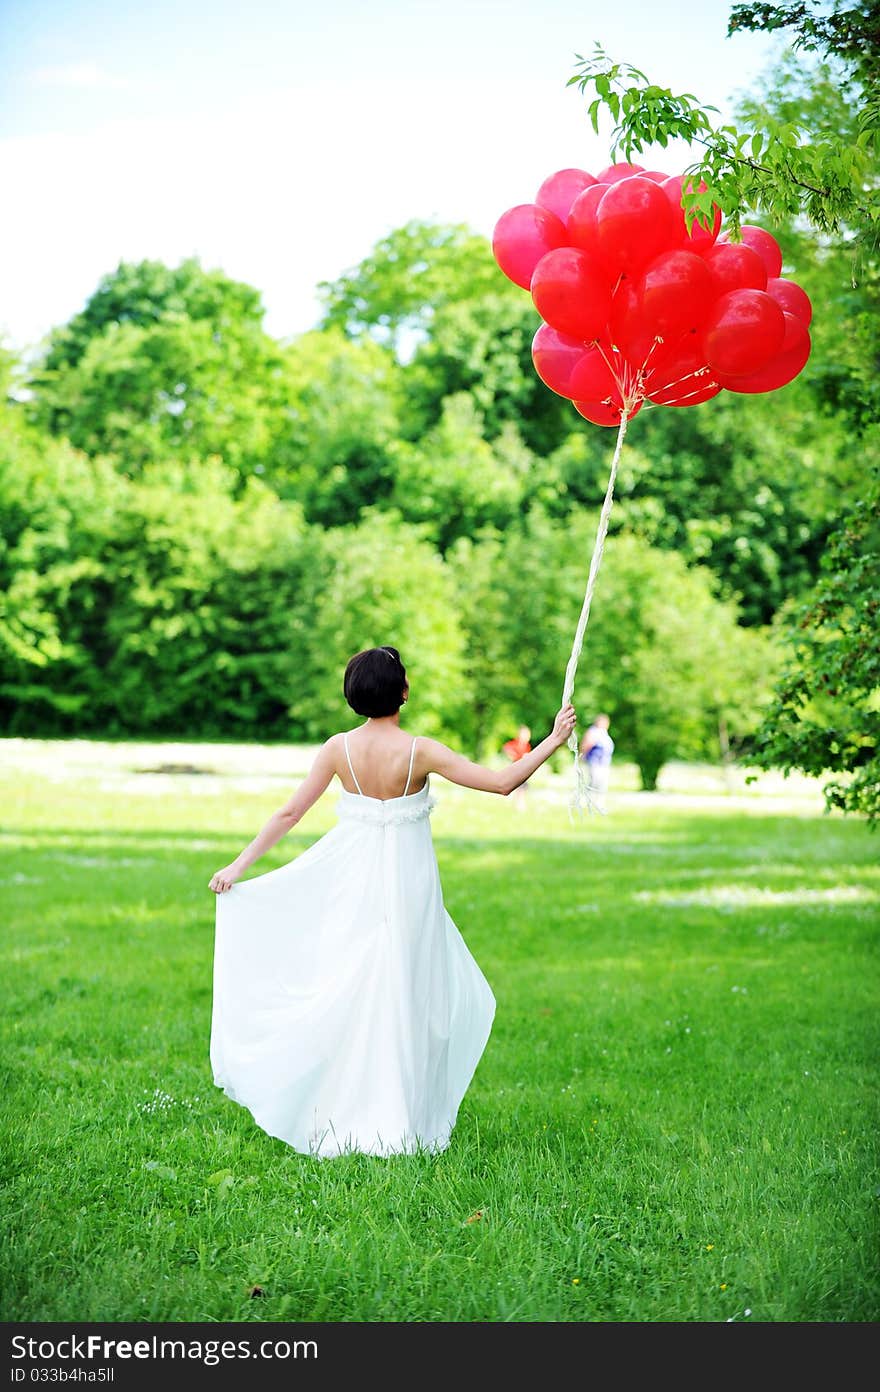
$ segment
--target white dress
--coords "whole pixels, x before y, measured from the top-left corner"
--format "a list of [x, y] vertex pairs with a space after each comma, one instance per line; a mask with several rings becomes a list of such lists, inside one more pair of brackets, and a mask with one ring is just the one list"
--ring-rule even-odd
[[428, 786], [410, 794], [415, 739], [404, 794], [384, 800], [363, 795], [352, 766], [345, 736], [345, 752], [358, 793], [340, 792], [337, 825], [291, 863], [246, 881], [217, 896], [210, 1060], [216, 1085], [249, 1110], [260, 1127], [302, 1152], [326, 1158], [353, 1151], [379, 1155], [447, 1148], [460, 1105], [487, 1042], [495, 1012], [495, 997], [445, 907], [428, 818], [434, 805]]

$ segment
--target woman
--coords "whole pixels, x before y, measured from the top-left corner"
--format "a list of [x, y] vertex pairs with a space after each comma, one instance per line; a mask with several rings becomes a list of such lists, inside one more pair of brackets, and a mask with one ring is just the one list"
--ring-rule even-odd
[[[567, 739], [576, 717], [571, 705], [559, 712], [551, 735], [511, 766], [497, 772], [472, 762], [434, 739], [408, 736], [400, 727], [400, 710], [410, 694], [405, 669], [395, 647], [359, 652], [346, 666], [343, 689], [347, 702], [366, 723], [326, 740], [299, 790], [267, 823], [247, 848], [209, 881], [217, 899], [211, 1058], [215, 1083], [248, 1109], [263, 1129], [302, 1152], [326, 1158], [352, 1151], [381, 1155], [446, 1148], [460, 1105], [488, 1039], [495, 1008], [493, 994], [445, 908], [428, 819], [433, 804], [428, 779], [433, 771], [462, 786], [506, 795], [522, 784]], [[342, 785], [336, 826], [288, 865], [240, 884], [241, 875], [302, 818], [336, 776]]]

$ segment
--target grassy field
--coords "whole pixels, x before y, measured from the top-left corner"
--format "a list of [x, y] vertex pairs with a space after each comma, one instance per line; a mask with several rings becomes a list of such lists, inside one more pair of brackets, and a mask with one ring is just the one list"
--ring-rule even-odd
[[[815, 789], [763, 782], [725, 797], [713, 772], [672, 771], [660, 795], [617, 791], [608, 817], [570, 825], [560, 782], [549, 776], [529, 792], [525, 807], [442, 786], [433, 825], [448, 906], [499, 998], [495, 1028], [447, 1153], [437, 1158], [310, 1160], [267, 1137], [212, 1085], [208, 1061], [214, 899], [206, 880], [250, 838], [296, 780], [304, 752], [236, 747], [0, 743], [4, 1146], [0, 1317], [6, 1320], [853, 1321], [878, 1318], [876, 1168], [878, 843], [861, 824], [823, 816]], [[283, 864], [334, 822], [331, 795], [255, 871]], [[617, 789], [633, 787], [629, 771], [617, 770]]]

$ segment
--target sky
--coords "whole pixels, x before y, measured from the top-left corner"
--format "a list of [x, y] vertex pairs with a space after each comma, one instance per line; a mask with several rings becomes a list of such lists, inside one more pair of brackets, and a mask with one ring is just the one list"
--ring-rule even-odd
[[[658, 84], [693, 93], [728, 114], [735, 94], [755, 84], [777, 47], [767, 34], [725, 36], [731, 0], [684, 4], [669, 0], [203, 0], [155, 0], [143, 5], [112, 0], [0, 0], [0, 182], [5, 200], [0, 258], [0, 333], [9, 347], [31, 354], [49, 330], [79, 310], [102, 278], [123, 260], [158, 259], [174, 266], [189, 255], [261, 291], [268, 332], [283, 340], [313, 327], [321, 310], [315, 287], [358, 263], [381, 237], [412, 218], [467, 224], [487, 237], [504, 209], [531, 200], [547, 173], [572, 165], [596, 172], [609, 162], [607, 134], [593, 136], [583, 97], [565, 86], [578, 54], [589, 55], [597, 42], [615, 59], [633, 63]], [[648, 165], [673, 172], [684, 164], [684, 152], [657, 151]]]

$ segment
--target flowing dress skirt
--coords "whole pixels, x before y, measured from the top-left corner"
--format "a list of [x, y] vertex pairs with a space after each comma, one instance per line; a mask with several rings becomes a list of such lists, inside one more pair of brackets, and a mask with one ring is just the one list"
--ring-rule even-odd
[[446, 1148], [461, 1103], [489, 1037], [495, 1009], [494, 996], [444, 905], [429, 819], [433, 802], [427, 785], [417, 793], [385, 801], [341, 791], [338, 824], [300, 856], [281, 868], [235, 885], [217, 898], [210, 1056], [215, 1084], [249, 1110], [260, 1127], [302, 1152], [326, 1158], [352, 1151], [381, 1155]]

